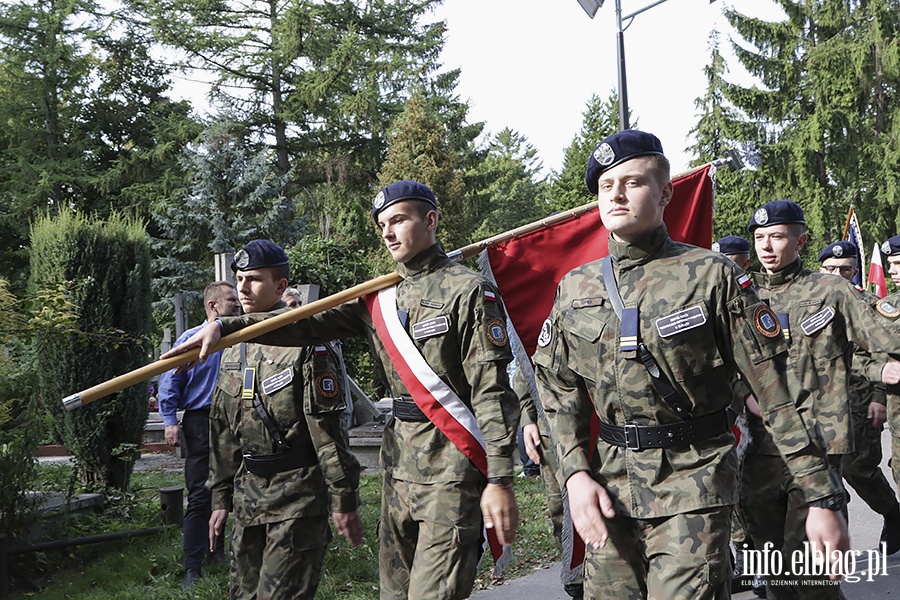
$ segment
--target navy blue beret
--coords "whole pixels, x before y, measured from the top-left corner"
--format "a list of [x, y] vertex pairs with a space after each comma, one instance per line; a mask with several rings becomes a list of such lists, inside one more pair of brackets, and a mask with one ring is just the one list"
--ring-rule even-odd
[[837, 241], [826, 246], [818, 255], [818, 261], [822, 262], [826, 259], [834, 257], [835, 258], [859, 258], [859, 252], [857, 247], [853, 242], [847, 241]]
[[631, 129], [621, 131], [605, 138], [595, 149], [589, 157], [585, 175], [585, 181], [590, 194], [597, 194], [599, 176], [607, 170], [635, 157], [651, 155], [662, 155], [663, 151], [660, 140], [654, 134]]
[[752, 232], [759, 227], [764, 227], [781, 224], [805, 224], [805, 220], [803, 210], [797, 203], [787, 200], [776, 200], [765, 204], [760, 208], [756, 210], [748, 226], [748, 231]]
[[887, 256], [891, 256], [900, 254], [900, 235], [897, 235], [890, 238], [881, 245], [881, 252]]
[[261, 268], [276, 267], [290, 264], [289, 260], [284, 250], [279, 246], [268, 240], [252, 240], [235, 254], [231, 262], [231, 270], [234, 272], [252, 270]]
[[713, 244], [711, 250], [727, 255], [750, 254], [750, 242], [743, 237], [731, 235], [722, 238]]
[[373, 220], [377, 221], [377, 216], [381, 211], [394, 203], [405, 200], [418, 200], [426, 202], [430, 204], [437, 210], [437, 202], [433, 191], [427, 186], [417, 181], [409, 180], [400, 180], [385, 187], [376, 195], [371, 213]]

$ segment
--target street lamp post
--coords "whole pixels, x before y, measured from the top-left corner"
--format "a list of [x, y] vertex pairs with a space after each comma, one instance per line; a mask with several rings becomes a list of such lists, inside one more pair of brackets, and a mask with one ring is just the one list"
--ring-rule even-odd
[[621, 132], [630, 128], [628, 109], [626, 69], [625, 60], [624, 31], [622, 24], [623, 19], [621, 9], [621, 4], [620, 0], [616, 0], [615, 7], [617, 26], [617, 66], [619, 97], [619, 122]]
[[[617, 64], [619, 99], [619, 118], [620, 130], [625, 130], [630, 128], [628, 112], [627, 86], [624, 41], [624, 31], [623, 22], [627, 21], [629, 25], [632, 19], [638, 15], [669, 0], [658, 0], [642, 8], [623, 16], [621, 6], [621, 0], [615, 0], [615, 10], [617, 26]], [[605, 0], [577, 0], [588, 16], [592, 19]], [[715, 1], [710, 0], [710, 4]]]

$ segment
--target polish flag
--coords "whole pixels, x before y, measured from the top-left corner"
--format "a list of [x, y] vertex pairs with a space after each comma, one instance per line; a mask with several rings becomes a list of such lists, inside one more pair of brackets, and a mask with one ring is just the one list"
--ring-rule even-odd
[[885, 275], [882, 260], [882, 254], [877, 243], [876, 243], [873, 250], [868, 276], [868, 283], [872, 291], [880, 298], [887, 296], [887, 289]]

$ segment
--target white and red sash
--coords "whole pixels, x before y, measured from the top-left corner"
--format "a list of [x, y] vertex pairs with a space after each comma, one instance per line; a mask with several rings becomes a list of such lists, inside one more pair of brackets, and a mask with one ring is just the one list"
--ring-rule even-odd
[[[396, 302], [396, 285], [365, 297], [375, 328], [400, 378], [418, 407], [443, 434], [487, 477], [487, 460], [486, 445], [474, 414], [448, 385], [438, 377], [414, 344], [397, 315]], [[487, 537], [498, 572], [511, 555], [500, 544], [493, 529], [487, 529]]]

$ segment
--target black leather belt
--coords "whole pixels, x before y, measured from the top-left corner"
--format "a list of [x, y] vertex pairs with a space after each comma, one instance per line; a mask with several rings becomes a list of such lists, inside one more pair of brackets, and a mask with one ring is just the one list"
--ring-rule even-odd
[[259, 476], [270, 477], [278, 473], [315, 465], [318, 461], [314, 451], [308, 452], [285, 452], [263, 455], [255, 455], [243, 454], [243, 462], [248, 471]]
[[429, 422], [428, 418], [417, 405], [413, 399], [408, 397], [393, 398], [393, 416], [401, 421], [408, 422]]
[[734, 422], [733, 412], [730, 408], [719, 412], [666, 425], [649, 426], [633, 425], [620, 426], [601, 422], [600, 436], [606, 443], [636, 451], [651, 448], [662, 448], [699, 442], [719, 435], [729, 430]]

